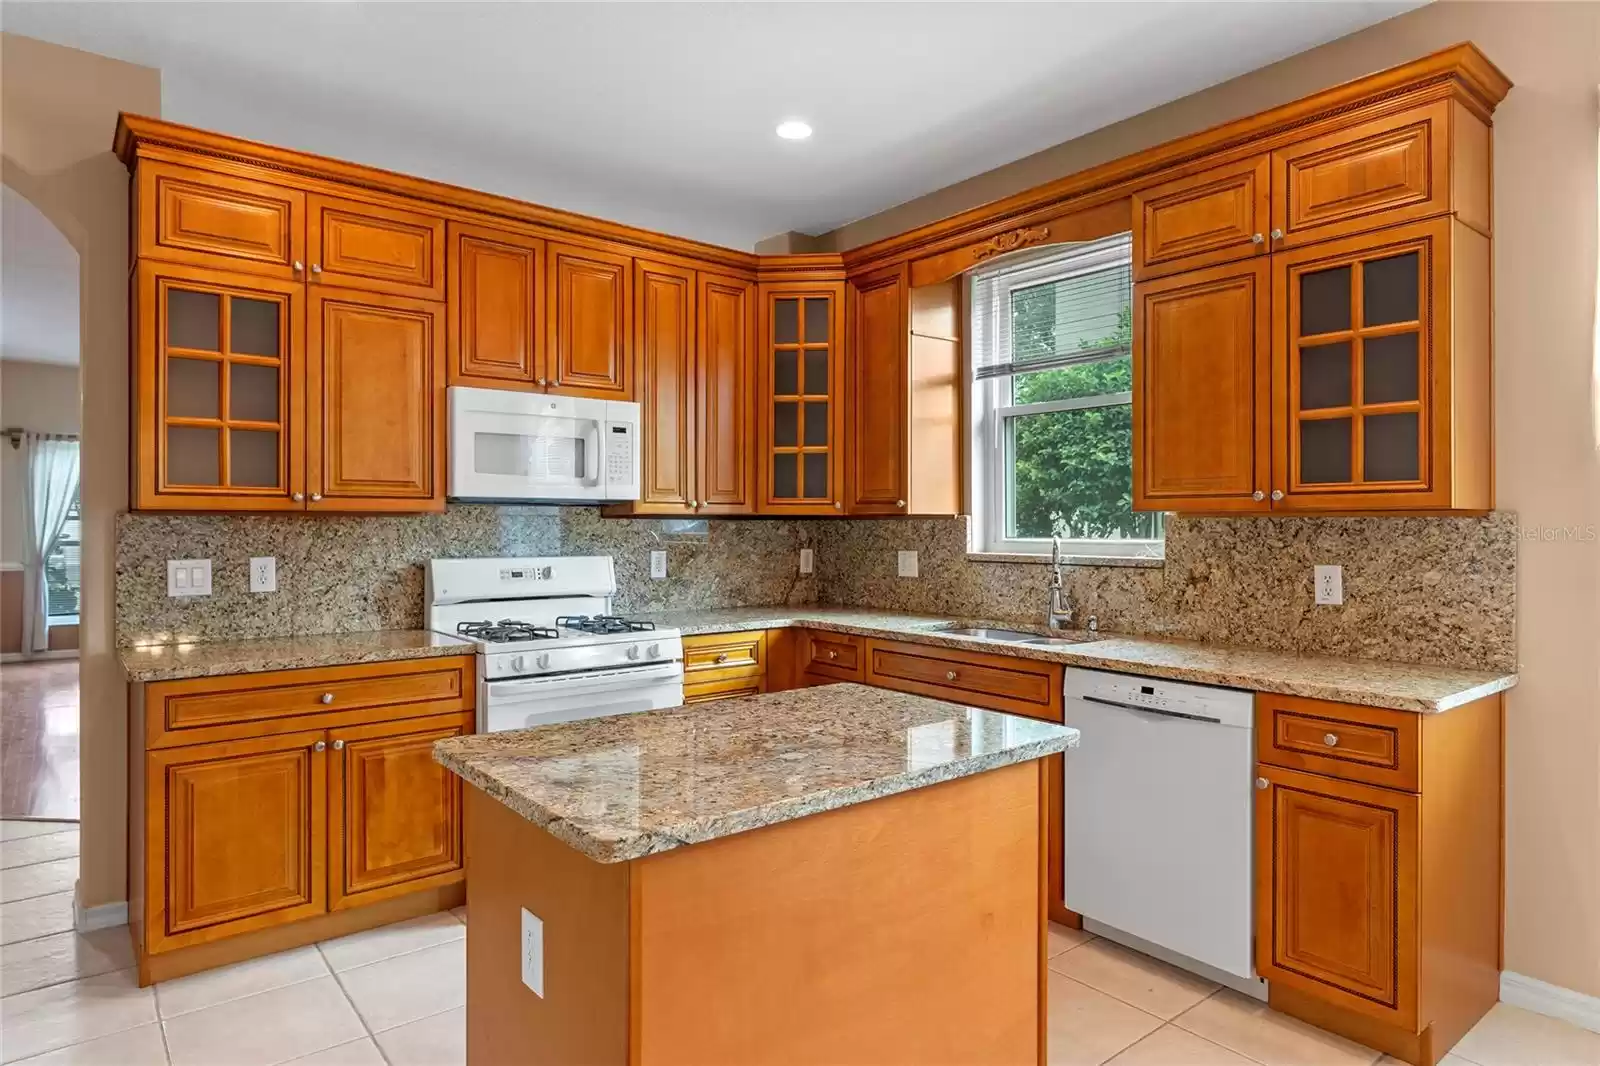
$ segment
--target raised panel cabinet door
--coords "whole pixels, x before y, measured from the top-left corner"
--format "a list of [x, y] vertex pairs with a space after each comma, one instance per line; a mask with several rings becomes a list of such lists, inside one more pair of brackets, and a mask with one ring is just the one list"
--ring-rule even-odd
[[298, 282], [142, 259], [133, 278], [132, 398], [133, 508], [139, 510], [300, 510], [304, 508], [303, 411], [304, 369], [304, 285]]
[[731, 277], [702, 273], [699, 277], [698, 322], [698, 350], [695, 367], [697, 491], [701, 514], [752, 514], [755, 507], [755, 418], [756, 286], [751, 282]]
[[848, 458], [848, 511], [858, 514], [905, 514], [909, 486], [909, 400], [908, 393], [909, 334], [906, 271], [904, 267], [851, 282], [848, 316], [852, 318], [850, 363], [853, 370]]
[[1259, 156], [1168, 182], [1132, 194], [1134, 280], [1143, 280], [1267, 253], [1270, 224], [1271, 157]]
[[1263, 511], [1268, 509], [1270, 446], [1270, 357], [1269, 266], [1265, 260], [1207, 268], [1135, 285], [1133, 347], [1134, 507], [1141, 510]]
[[461, 780], [432, 759], [434, 742], [474, 731], [473, 715], [454, 714], [336, 729], [329, 732], [329, 910], [343, 909], [418, 890], [459, 881], [463, 876]]
[[442, 357], [445, 311], [443, 303], [312, 287], [308, 304], [307, 443], [308, 509], [317, 510], [372, 511], [430, 511], [444, 508], [445, 377]]
[[1451, 209], [1450, 102], [1445, 100], [1336, 131], [1282, 148], [1272, 153], [1273, 247], [1284, 248], [1443, 214]]
[[551, 390], [559, 393], [622, 400], [633, 399], [630, 342], [632, 259], [625, 255], [553, 243], [549, 244], [548, 348]]
[[326, 752], [321, 731], [152, 751], [146, 754], [145, 935], [149, 951], [160, 952], [317, 915], [326, 912], [325, 845]]
[[1270, 981], [1281, 981], [1326, 1000], [1415, 1031], [1417, 984], [1418, 800], [1415, 795], [1260, 765], [1256, 796], [1257, 970]]
[[692, 514], [697, 501], [696, 492], [695, 272], [690, 269], [638, 260], [634, 263], [635, 353], [644, 442], [641, 458], [641, 498], [632, 508], [635, 513]]
[[843, 461], [847, 395], [844, 323], [845, 282], [765, 282], [759, 287], [761, 303], [758, 403], [759, 514], [838, 515], [844, 511], [846, 493]]
[[313, 195], [308, 198], [309, 217], [308, 238], [309, 279], [311, 283], [438, 300], [445, 298], [445, 225], [442, 219], [428, 214], [388, 206]]
[[139, 162], [137, 173], [137, 256], [303, 281], [305, 258], [305, 194], [297, 189], [148, 160]]
[[543, 324], [545, 241], [519, 233], [451, 222], [447, 229], [448, 320], [448, 382], [453, 385], [532, 390], [546, 373], [543, 367]]

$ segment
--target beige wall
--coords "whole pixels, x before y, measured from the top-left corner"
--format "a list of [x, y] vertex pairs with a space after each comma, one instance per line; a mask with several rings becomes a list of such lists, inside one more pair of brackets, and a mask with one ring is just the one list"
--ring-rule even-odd
[[72, 242], [80, 261], [80, 331], [82, 382], [82, 504], [84, 539], [80, 681], [82, 825], [79, 898], [85, 907], [126, 900], [126, 690], [113, 646], [114, 519], [127, 506], [128, 357], [127, 353], [128, 173], [109, 151], [119, 109], [155, 115], [160, 109], [159, 71], [7, 34], [0, 34], [0, 152], [4, 182], [31, 201]]
[[[0, 428], [18, 427], [39, 432], [77, 434], [80, 427], [78, 367], [8, 361], [0, 358]], [[22, 563], [26, 555], [27, 531], [25, 508], [26, 463], [24, 451], [0, 437], [0, 565]]]
[[1518, 570], [1518, 620], [1522, 681], [1507, 703], [1507, 782], [1506, 969], [1600, 996], [1600, 677], [1595, 650], [1600, 644], [1600, 545], [1589, 538], [1525, 539], [1535, 531], [1600, 528], [1600, 461], [1597, 456], [1595, 321], [1597, 238], [1597, 136], [1600, 132], [1600, 3], [1438, 3], [824, 235], [831, 248], [853, 247], [1197, 130], [1252, 113], [1464, 40], [1475, 42], [1517, 85], [1495, 114], [1495, 221], [1497, 478], [1499, 507], [1517, 512], [1523, 529]]

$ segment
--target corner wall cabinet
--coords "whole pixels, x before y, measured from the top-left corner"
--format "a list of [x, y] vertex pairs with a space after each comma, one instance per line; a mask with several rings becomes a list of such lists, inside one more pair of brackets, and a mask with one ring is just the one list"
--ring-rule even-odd
[[135, 684], [130, 790], [131, 923], [141, 985], [455, 905], [464, 897], [460, 781], [431, 760], [434, 741], [474, 731], [475, 660], [468, 656]]
[[783, 281], [759, 285], [761, 314], [758, 437], [759, 514], [828, 515], [843, 512], [845, 491], [843, 481], [845, 379], [844, 282]]

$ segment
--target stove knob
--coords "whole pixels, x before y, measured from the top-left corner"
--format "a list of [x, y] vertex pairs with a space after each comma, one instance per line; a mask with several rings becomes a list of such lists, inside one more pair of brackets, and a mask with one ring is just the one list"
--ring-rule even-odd
[[640, 656], [640, 650], [638, 645], [630, 645], [627, 649], [627, 658], [631, 660], [637, 660]]
[[550, 661], [550, 657], [548, 653], [540, 653], [537, 658], [537, 668], [544, 669], [548, 668]]
[[653, 644], [649, 647], [648, 656], [653, 659], [659, 658], [661, 654], [661, 649], [659, 644]]
[[511, 665], [514, 671], [522, 671], [526, 669], [526, 664], [524, 656], [518, 655], [511, 660]]

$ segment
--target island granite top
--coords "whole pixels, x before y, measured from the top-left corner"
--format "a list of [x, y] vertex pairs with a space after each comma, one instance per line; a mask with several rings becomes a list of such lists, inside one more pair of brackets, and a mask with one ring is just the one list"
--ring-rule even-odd
[[528, 820], [597, 862], [622, 862], [1047, 756], [1077, 746], [1078, 730], [1028, 718], [854, 684], [839, 684], [716, 701], [669, 710], [595, 718], [525, 730], [463, 736], [436, 743], [435, 760]]
[[469, 654], [476, 652], [474, 642], [423, 630], [384, 630], [275, 638], [131, 646], [118, 649], [123, 668], [129, 682], [143, 682]]
[[780, 606], [677, 611], [642, 615], [658, 625], [678, 628], [687, 635], [794, 627], [802, 627], [1059, 663], [1071, 666], [1422, 713], [1439, 713], [1516, 686], [1519, 675], [1454, 667], [1311, 655], [1293, 652], [1154, 637], [1137, 637], [1073, 629], [1061, 634], [1071, 643], [1038, 645], [981, 640], [942, 632], [950, 628], [987, 626], [1047, 632], [1040, 626], [988, 620], [957, 619], [856, 608]]

